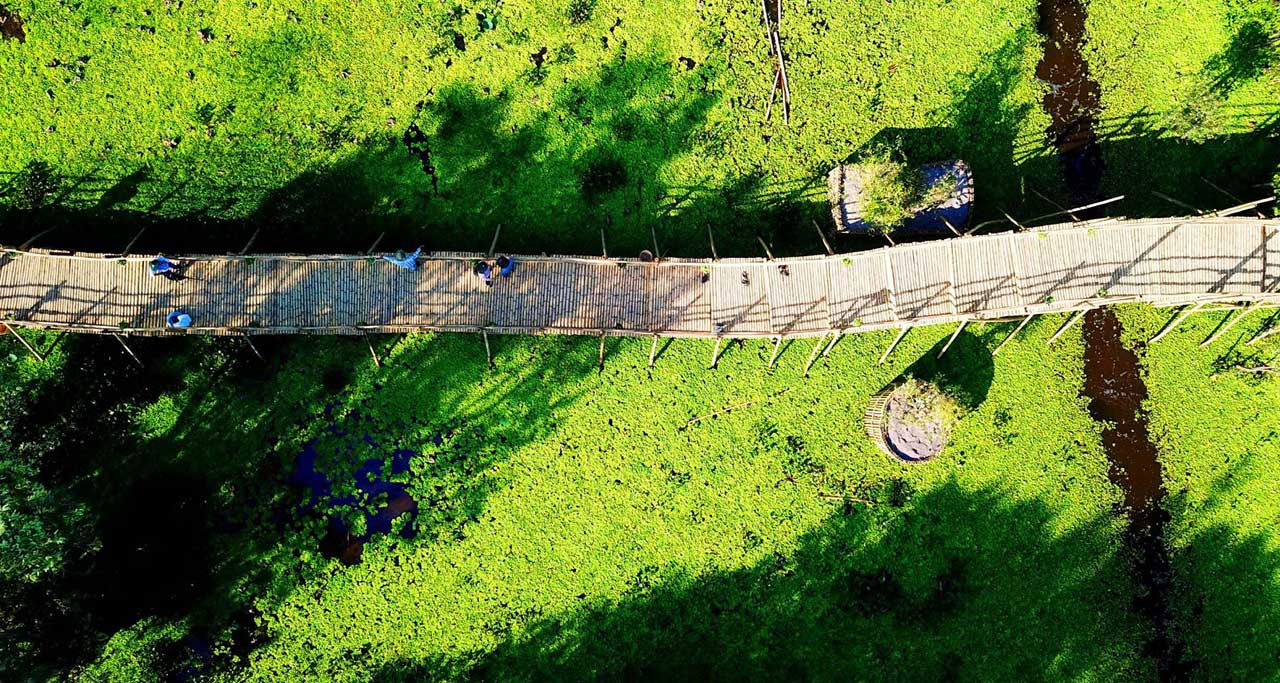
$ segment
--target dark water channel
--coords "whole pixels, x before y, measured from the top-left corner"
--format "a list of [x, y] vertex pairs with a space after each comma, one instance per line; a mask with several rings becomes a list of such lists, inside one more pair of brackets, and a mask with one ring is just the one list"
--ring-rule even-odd
[[[1148, 395], [1137, 355], [1122, 344], [1120, 323], [1112, 311], [1101, 307], [1087, 313], [1083, 322], [1085, 383], [1083, 393], [1089, 400], [1089, 411], [1093, 419], [1105, 425], [1102, 441], [1110, 464], [1109, 479], [1125, 493], [1122, 513], [1128, 517], [1126, 540], [1133, 557], [1131, 569], [1141, 591], [1133, 610], [1149, 624], [1151, 634], [1142, 654], [1154, 659], [1160, 681], [1187, 680], [1181, 645], [1169, 635], [1170, 613], [1171, 563], [1164, 539], [1168, 516], [1162, 505], [1166, 493], [1157, 449], [1151, 441], [1143, 405]], [[1044, 57], [1037, 68], [1037, 77], [1051, 86], [1042, 103], [1052, 120], [1048, 133], [1057, 149], [1071, 203], [1078, 206], [1099, 200], [1104, 166], [1096, 129], [1101, 104], [1099, 84], [1091, 78], [1081, 50], [1084, 43], [1087, 13], [1082, 0], [1040, 0], [1039, 29], [1045, 39]]]

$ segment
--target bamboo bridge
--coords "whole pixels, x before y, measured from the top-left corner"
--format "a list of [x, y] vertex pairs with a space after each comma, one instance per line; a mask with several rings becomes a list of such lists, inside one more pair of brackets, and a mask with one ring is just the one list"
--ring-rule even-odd
[[[1197, 217], [1073, 222], [1026, 230], [901, 245], [854, 253], [787, 258], [661, 259], [651, 260], [571, 256], [518, 256], [512, 277], [495, 277], [491, 288], [472, 271], [476, 253], [436, 252], [420, 258], [416, 272], [400, 268], [373, 255], [303, 255], [281, 254], [169, 256], [183, 263], [185, 279], [174, 281], [149, 275], [150, 256], [0, 248], [0, 323], [10, 328], [35, 328], [121, 335], [242, 335], [394, 333], [424, 331], [578, 335], [782, 339], [978, 320], [1008, 319], [1139, 301], [1161, 306], [1248, 302], [1253, 306], [1280, 305], [1280, 219]], [[186, 330], [167, 329], [166, 316], [175, 309], [189, 313], [194, 323]]]

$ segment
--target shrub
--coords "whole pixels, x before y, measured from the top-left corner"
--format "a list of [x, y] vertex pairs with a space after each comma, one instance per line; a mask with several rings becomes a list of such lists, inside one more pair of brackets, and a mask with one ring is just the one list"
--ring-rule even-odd
[[915, 190], [918, 180], [915, 175], [893, 151], [887, 148], [879, 148], [870, 152], [862, 158], [857, 166], [862, 183], [859, 211], [863, 220], [878, 232], [888, 233], [901, 226], [909, 216], [910, 207], [914, 204]]

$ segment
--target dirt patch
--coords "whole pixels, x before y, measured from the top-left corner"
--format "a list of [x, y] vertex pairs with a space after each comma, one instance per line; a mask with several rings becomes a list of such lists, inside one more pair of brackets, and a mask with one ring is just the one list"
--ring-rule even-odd
[[6, 40], [15, 39], [20, 43], [24, 43], [26, 36], [22, 18], [15, 12], [11, 10], [6, 6], [0, 5], [0, 39]]

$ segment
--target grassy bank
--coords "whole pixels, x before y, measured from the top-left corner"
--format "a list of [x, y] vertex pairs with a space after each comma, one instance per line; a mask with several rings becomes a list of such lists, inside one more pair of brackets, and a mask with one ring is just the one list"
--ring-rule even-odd
[[[1268, 0], [1196, 0], [1189, 2], [1132, 2], [1125, 0], [1092, 0], [1088, 5], [1086, 58], [1092, 75], [1102, 86], [1103, 109], [1099, 130], [1106, 165], [1105, 192], [1130, 196], [1125, 206], [1130, 214], [1181, 215], [1189, 210], [1150, 195], [1153, 190], [1202, 210], [1213, 210], [1268, 196], [1268, 185], [1280, 155], [1280, 69], [1280, 57], [1273, 38], [1280, 29], [1280, 11]], [[1205, 183], [1206, 178], [1226, 193]]]

